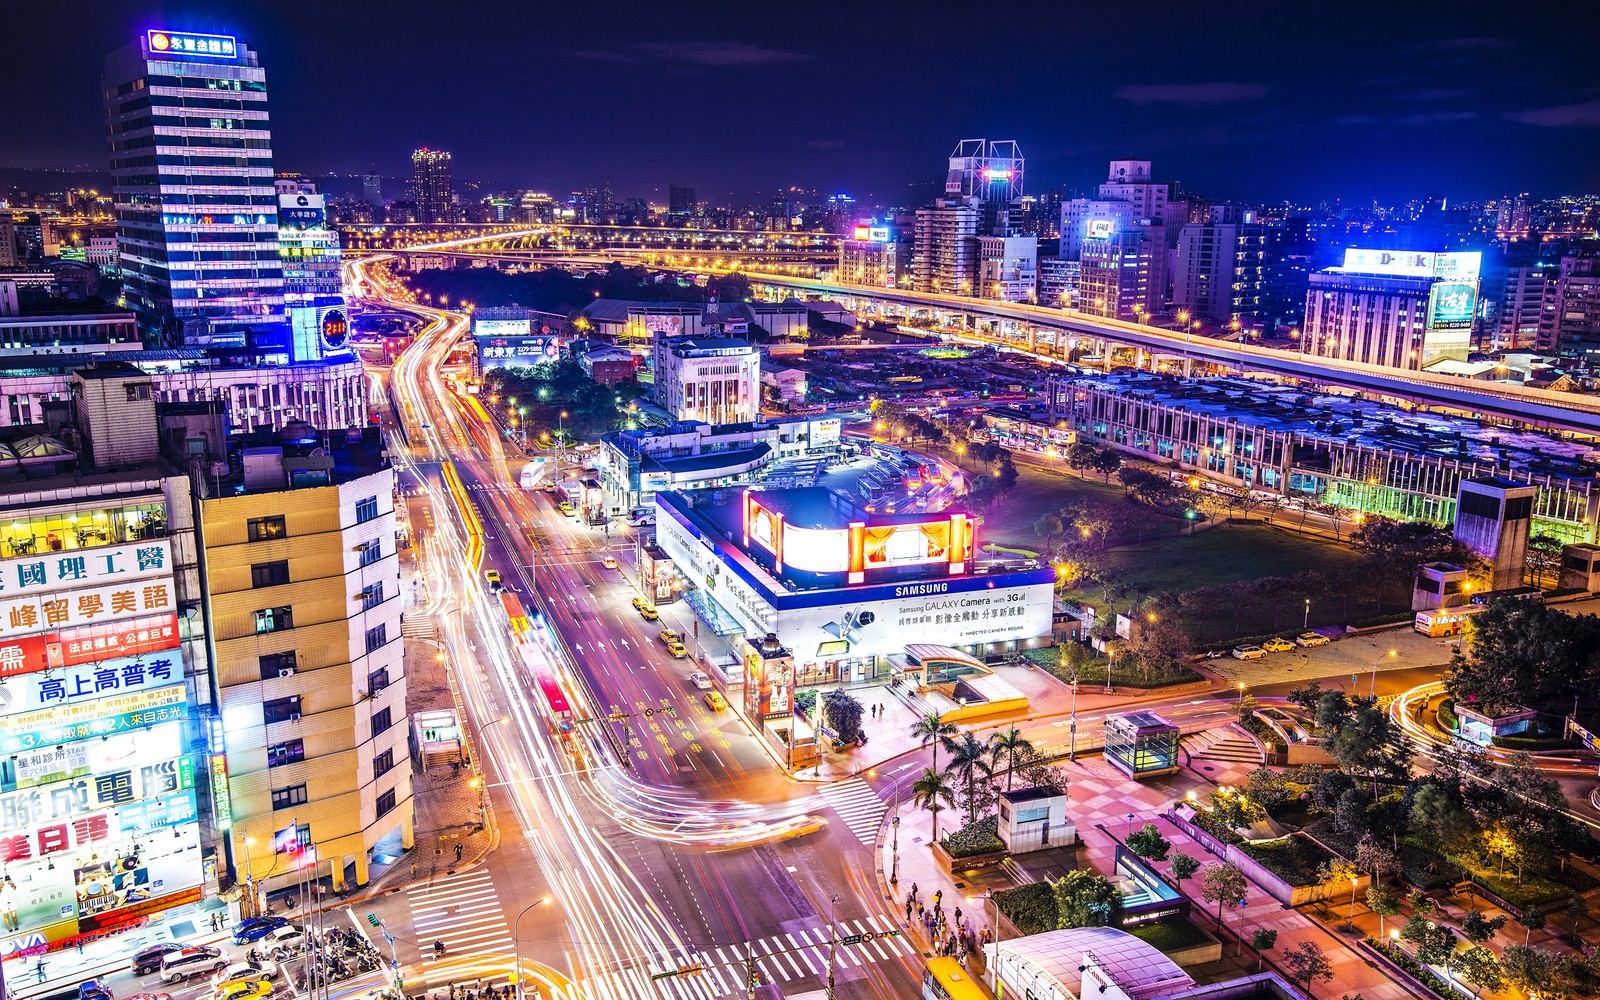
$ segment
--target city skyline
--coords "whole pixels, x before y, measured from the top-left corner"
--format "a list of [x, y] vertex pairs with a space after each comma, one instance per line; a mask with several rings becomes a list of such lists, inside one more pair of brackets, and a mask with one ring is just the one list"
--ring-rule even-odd
[[[669, 183], [691, 184], [706, 198], [761, 196], [790, 185], [890, 204], [918, 202], [939, 176], [939, 160], [958, 139], [982, 135], [1015, 137], [1029, 159], [1029, 192], [1090, 190], [1105, 159], [1134, 155], [1155, 161], [1156, 175], [1211, 198], [1271, 203], [1283, 200], [1393, 203], [1439, 191], [1458, 201], [1529, 191], [1551, 197], [1600, 189], [1600, 112], [1576, 49], [1584, 31], [1547, 31], [1544, 24], [1507, 24], [1488, 6], [1457, 8], [1448, 23], [1403, 11], [1314, 23], [1249, 3], [1220, 13], [1169, 6], [1131, 33], [1110, 11], [1020, 11], [1004, 46], [973, 43], [968, 33], [866, 11], [848, 32], [826, 16], [816, 26], [705, 14], [689, 25], [643, 8], [621, 12], [602, 37], [571, 11], [544, 12], [537, 22], [469, 3], [449, 21], [403, 16], [380, 18], [364, 4], [285, 15], [280, 5], [245, 3], [221, 11], [196, 4], [140, 5], [81, 26], [71, 47], [28, 47], [0, 69], [0, 90], [20, 93], [41, 76], [57, 81], [17, 107], [0, 133], [6, 167], [97, 169], [99, 57], [152, 26], [233, 34], [259, 52], [272, 90], [278, 169], [314, 174], [376, 172], [401, 177], [413, 147], [451, 149], [458, 177], [556, 192], [609, 180], [616, 190], [665, 202]], [[366, 97], [375, 78], [449, 50], [476, 54], [474, 72], [435, 72], [382, 103]], [[53, 11], [33, 3], [14, 14], [24, 36], [51, 38]]]

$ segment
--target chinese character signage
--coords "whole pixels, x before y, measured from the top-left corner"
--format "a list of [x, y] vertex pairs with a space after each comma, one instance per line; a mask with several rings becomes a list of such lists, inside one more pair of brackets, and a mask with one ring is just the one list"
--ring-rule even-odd
[[75, 705], [12, 716], [0, 721], [0, 753], [13, 754], [39, 747], [90, 739], [187, 718], [187, 708], [184, 689], [181, 685], [170, 685], [151, 691], [109, 696]]
[[80, 629], [60, 634], [59, 662], [52, 658], [51, 666], [73, 666], [119, 656], [134, 656], [177, 648], [179, 640], [178, 620], [175, 613], [131, 622]]
[[1431, 289], [1427, 328], [1435, 330], [1470, 329], [1473, 323], [1476, 304], [1476, 286], [1470, 283], [1440, 281]]
[[170, 576], [110, 585], [75, 591], [48, 593], [0, 600], [0, 640], [46, 631], [92, 625], [102, 622], [175, 611], [176, 605], [173, 582]]
[[146, 32], [146, 46], [150, 56], [188, 56], [231, 60], [237, 57], [237, 43], [235, 36], [180, 32], [152, 29]]
[[33, 712], [115, 694], [123, 694], [183, 682], [182, 666], [176, 651], [161, 654], [120, 658], [60, 667], [47, 673], [31, 673], [0, 678], [0, 716], [21, 712]]
[[135, 580], [153, 576], [169, 576], [173, 573], [169, 541], [162, 539], [142, 543], [50, 552], [40, 555], [31, 555], [0, 561], [0, 596], [10, 597], [26, 593], [38, 593]]

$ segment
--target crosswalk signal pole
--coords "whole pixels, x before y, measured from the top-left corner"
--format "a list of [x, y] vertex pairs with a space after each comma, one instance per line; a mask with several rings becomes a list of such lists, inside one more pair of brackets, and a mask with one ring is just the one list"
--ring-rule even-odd
[[746, 994], [748, 1000], [756, 1000], [757, 993], [758, 975], [753, 955], [753, 942], [746, 940], [747, 989]]
[[840, 897], [834, 894], [830, 899], [830, 935], [828, 957], [826, 995], [829, 1000], [835, 1000], [835, 952], [838, 940], [836, 916], [836, 905]]

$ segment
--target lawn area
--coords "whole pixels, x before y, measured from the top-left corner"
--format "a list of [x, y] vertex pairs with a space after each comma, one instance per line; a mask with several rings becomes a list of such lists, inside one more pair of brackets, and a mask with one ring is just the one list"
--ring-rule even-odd
[[1291, 886], [1296, 887], [1318, 884], [1318, 868], [1334, 856], [1303, 836], [1290, 836], [1278, 840], [1252, 843], [1246, 842], [1238, 845], [1240, 850]]
[[1164, 920], [1158, 922], [1142, 924], [1126, 928], [1128, 932], [1160, 950], [1167, 953], [1208, 943], [1211, 937], [1188, 920]]
[[[1121, 502], [1127, 493], [1114, 476], [1108, 485], [1097, 476], [1082, 478], [1071, 474], [1048, 471], [1031, 462], [1024, 461], [1017, 464], [1019, 478], [1014, 488], [990, 508], [979, 531], [980, 545], [993, 544], [1038, 551], [1044, 543], [1032, 528], [1042, 515], [1057, 513], [1070, 496], [1084, 493]], [[1177, 518], [1172, 518], [1170, 530], [1174, 534], [1183, 527]]]

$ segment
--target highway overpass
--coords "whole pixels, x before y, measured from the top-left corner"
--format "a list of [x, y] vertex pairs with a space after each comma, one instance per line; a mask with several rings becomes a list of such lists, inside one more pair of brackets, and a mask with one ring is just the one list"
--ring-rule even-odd
[[[1457, 410], [1494, 420], [1600, 436], [1600, 397], [1461, 378], [1309, 356], [1046, 307], [905, 290], [868, 288], [795, 275], [785, 275], [741, 269], [755, 286], [848, 302], [869, 302], [892, 306], [903, 311], [924, 310], [1022, 325], [1030, 333], [1010, 338], [973, 335], [978, 339], [1053, 358], [1062, 359], [1065, 341], [1075, 339], [1140, 349], [1154, 355], [1184, 359], [1246, 373], [1259, 373]], [[449, 250], [477, 256], [472, 245], [517, 237], [515, 232], [421, 245], [412, 250]], [[488, 251], [481, 256], [519, 260], [517, 254]], [[580, 259], [591, 265], [599, 258], [583, 253]]]

